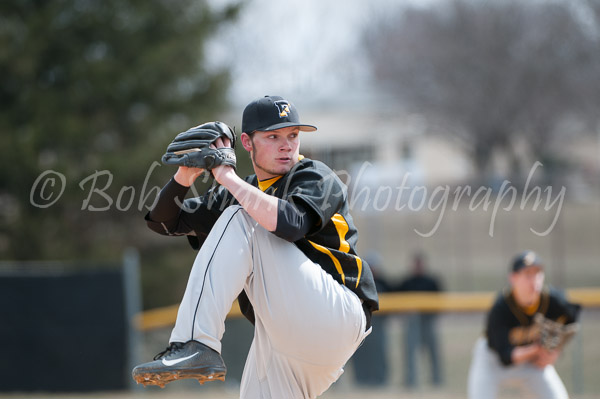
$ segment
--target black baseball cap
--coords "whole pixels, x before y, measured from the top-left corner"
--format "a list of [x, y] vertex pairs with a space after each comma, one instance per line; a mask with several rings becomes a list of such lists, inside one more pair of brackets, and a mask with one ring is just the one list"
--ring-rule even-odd
[[268, 96], [268, 95], [253, 101], [247, 105], [243, 112], [242, 125], [242, 132], [251, 133], [257, 130], [262, 131], [270, 131], [286, 127], [297, 126], [302, 131], [313, 131], [317, 130], [316, 126], [300, 123], [298, 112], [293, 104], [279, 96]]
[[517, 272], [527, 267], [534, 266], [539, 268], [543, 268], [543, 263], [541, 259], [535, 252], [529, 250], [523, 252], [515, 257], [512, 264], [512, 269], [511, 267], [512, 272]]

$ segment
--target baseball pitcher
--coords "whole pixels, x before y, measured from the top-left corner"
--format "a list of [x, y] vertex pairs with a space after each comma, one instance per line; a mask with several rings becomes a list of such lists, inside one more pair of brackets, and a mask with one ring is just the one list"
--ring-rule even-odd
[[[156, 356], [154, 361], [136, 366], [132, 376], [139, 384], [162, 386], [177, 379], [192, 378], [200, 381], [225, 380], [226, 367], [220, 354], [225, 317], [237, 297], [244, 314], [255, 326], [255, 333], [242, 376], [240, 397], [245, 398], [316, 398], [342, 375], [344, 365], [369, 333], [371, 313], [378, 309], [378, 299], [372, 274], [368, 264], [356, 252], [357, 230], [349, 213], [346, 187], [328, 166], [299, 155], [300, 131], [316, 131], [316, 126], [300, 123], [297, 110], [292, 103], [278, 96], [266, 96], [250, 103], [243, 111], [241, 145], [249, 152], [255, 174], [242, 179], [235, 172], [235, 133], [223, 122], [209, 122], [179, 134], [168, 147], [162, 162], [179, 166], [177, 172], [162, 190], [155, 206], [146, 217], [148, 226], [157, 233], [174, 236], [186, 235], [193, 247], [198, 250], [167, 349]], [[218, 183], [202, 197], [184, 199], [190, 186], [203, 171], [209, 171]]]

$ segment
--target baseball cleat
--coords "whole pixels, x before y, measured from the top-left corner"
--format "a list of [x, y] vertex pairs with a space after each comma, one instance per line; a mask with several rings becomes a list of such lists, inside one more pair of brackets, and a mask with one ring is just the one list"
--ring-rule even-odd
[[164, 351], [158, 354], [154, 357], [154, 361], [139, 365], [134, 368], [132, 374], [133, 378], [137, 383], [145, 386], [152, 385], [156, 385], [162, 388], [167, 384], [173, 381], [181, 379], [197, 379], [201, 385], [208, 381], [225, 380], [226, 371], [226, 367], [220, 354], [207, 346], [197, 341], [191, 340], [185, 343], [174, 342]]

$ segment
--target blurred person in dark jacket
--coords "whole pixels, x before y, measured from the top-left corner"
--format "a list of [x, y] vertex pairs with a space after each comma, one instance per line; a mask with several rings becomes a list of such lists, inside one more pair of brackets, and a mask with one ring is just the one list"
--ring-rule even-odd
[[[415, 312], [406, 315], [404, 323], [404, 383], [406, 387], [413, 388], [417, 386], [417, 356], [420, 348], [428, 353], [431, 370], [431, 381], [433, 385], [440, 386], [443, 382], [439, 345], [437, 335], [436, 322], [437, 314], [429, 312]], [[416, 253], [413, 258], [410, 275], [400, 282], [395, 290], [406, 292], [442, 292], [442, 287], [437, 278], [428, 273], [424, 255], [420, 253]]]

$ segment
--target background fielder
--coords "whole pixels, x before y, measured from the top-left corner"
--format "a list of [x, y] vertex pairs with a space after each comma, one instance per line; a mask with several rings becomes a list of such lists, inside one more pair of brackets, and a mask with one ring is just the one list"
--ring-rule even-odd
[[[179, 206], [189, 187], [202, 170], [197, 168], [180, 167], [174, 177], [162, 190], [156, 205], [147, 217], [149, 227], [162, 234], [188, 236], [192, 245], [200, 250], [194, 263], [167, 350], [159, 354], [154, 361], [136, 367], [132, 373], [137, 382], [162, 385], [180, 378], [196, 378], [202, 381], [225, 378], [226, 369], [220, 356], [220, 341], [224, 331], [224, 321], [234, 299], [238, 297], [244, 315], [255, 324], [255, 334], [242, 377], [241, 398], [314, 398], [326, 390], [343, 372], [343, 366], [370, 331], [370, 313], [378, 308], [377, 296], [370, 266], [356, 254], [357, 231], [348, 210], [346, 187], [324, 163], [300, 157], [298, 132], [316, 130], [314, 126], [301, 124], [295, 107], [284, 98], [268, 95], [251, 103], [244, 109], [241, 139], [242, 145], [250, 154], [255, 173], [242, 181], [228, 164], [214, 167], [211, 172], [220, 184], [202, 197], [189, 199]], [[233, 146], [221, 124], [200, 125], [184, 137], [194, 141], [189, 148], [196, 145], [204, 130], [223, 130], [224, 136], [214, 142], [213, 149]], [[182, 164], [193, 165], [193, 158], [202, 152], [186, 152], [182, 157]], [[216, 153], [215, 158], [231, 159]], [[179, 140], [176, 149], [183, 148]]]
[[[476, 342], [468, 380], [468, 399], [492, 399], [496, 398], [500, 388], [508, 382], [519, 385], [523, 393], [529, 393], [539, 399], [567, 399], [568, 394], [554, 367], [566, 338], [571, 337], [573, 329], [567, 327], [576, 321], [580, 310], [579, 305], [569, 303], [559, 292], [544, 288], [544, 272], [542, 260], [533, 251], [526, 251], [514, 258], [510, 275], [510, 288], [500, 293], [488, 315], [485, 336]], [[555, 331], [554, 339], [548, 340], [540, 324], [536, 322], [536, 314], [538, 319], [546, 318], [555, 322], [559, 329], [565, 329], [568, 333], [561, 336], [561, 331]]]

